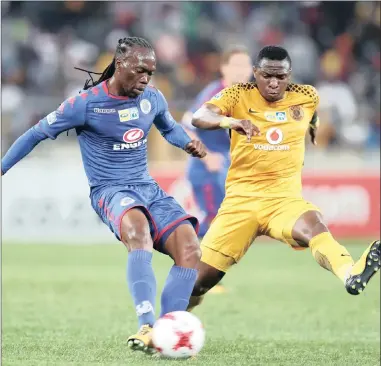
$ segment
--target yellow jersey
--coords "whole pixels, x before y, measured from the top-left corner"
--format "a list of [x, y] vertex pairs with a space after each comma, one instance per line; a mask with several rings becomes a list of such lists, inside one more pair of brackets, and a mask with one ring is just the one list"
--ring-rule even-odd
[[226, 195], [243, 196], [274, 197], [301, 197], [302, 192], [301, 175], [304, 160], [305, 146], [305, 135], [319, 102], [319, 97], [315, 88], [309, 85], [290, 84], [287, 88], [283, 99], [276, 102], [268, 102], [261, 95], [255, 83], [243, 83], [224, 89], [207, 102], [220, 108], [223, 114], [238, 119], [244, 119], [252, 121], [261, 131], [261, 136], [252, 137], [251, 142], [247, 142], [247, 137], [239, 134], [235, 131], [231, 130], [231, 162], [226, 181]]

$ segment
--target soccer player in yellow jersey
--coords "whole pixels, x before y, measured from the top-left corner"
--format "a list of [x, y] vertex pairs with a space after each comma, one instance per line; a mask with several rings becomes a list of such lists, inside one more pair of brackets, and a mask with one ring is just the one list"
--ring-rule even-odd
[[343, 283], [350, 294], [356, 295], [362, 292], [370, 279], [381, 266], [380, 240], [376, 240], [367, 248], [359, 260], [355, 263], [346, 248], [338, 243], [329, 231], [318, 208], [302, 198], [301, 174], [304, 160], [305, 146], [305, 135], [308, 129], [312, 140], [315, 145], [315, 133], [319, 122], [316, 110], [319, 102], [319, 97], [314, 87], [306, 85], [291, 84], [291, 60], [286, 50], [276, 46], [267, 46], [260, 51], [254, 69], [255, 83], [245, 83], [226, 88], [216, 95], [193, 115], [192, 124], [198, 128], [208, 130], [224, 128], [231, 130], [231, 162], [226, 181], [226, 195], [217, 215], [202, 242], [202, 257], [198, 276], [188, 310], [199, 304], [204, 294], [220, 281], [230, 266], [239, 262], [251, 244], [258, 235], [265, 235], [283, 242], [296, 249], [310, 248], [314, 257], [319, 265], [335, 274]]

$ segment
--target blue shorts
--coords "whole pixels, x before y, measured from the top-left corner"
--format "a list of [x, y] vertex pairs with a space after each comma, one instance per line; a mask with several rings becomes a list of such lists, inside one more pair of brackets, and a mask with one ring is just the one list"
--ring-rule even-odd
[[164, 245], [169, 235], [181, 224], [191, 224], [197, 233], [198, 229], [198, 222], [197, 218], [187, 214], [181, 206], [176, 201], [173, 197], [169, 196], [161, 189], [157, 183], [149, 183], [139, 185], [113, 186], [100, 189], [90, 195], [92, 206], [102, 220], [110, 229], [115, 235], [118, 240], [121, 240], [121, 225], [123, 216], [133, 208], [139, 208], [146, 216], [150, 226], [151, 236], [154, 243], [154, 248], [159, 251], [165, 253]]

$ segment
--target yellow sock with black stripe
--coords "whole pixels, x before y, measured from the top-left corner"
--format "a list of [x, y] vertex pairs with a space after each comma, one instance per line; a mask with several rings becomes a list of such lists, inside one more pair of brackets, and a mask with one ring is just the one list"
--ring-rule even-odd
[[344, 284], [353, 266], [354, 262], [346, 248], [338, 243], [329, 232], [324, 232], [311, 239], [309, 246], [315, 259], [319, 265], [335, 274]]

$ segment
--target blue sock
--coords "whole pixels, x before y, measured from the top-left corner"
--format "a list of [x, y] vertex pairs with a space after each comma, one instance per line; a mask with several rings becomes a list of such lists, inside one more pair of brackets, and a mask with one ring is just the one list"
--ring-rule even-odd
[[152, 266], [152, 253], [144, 250], [134, 250], [128, 254], [127, 275], [127, 280], [130, 292], [133, 298], [139, 322], [139, 327], [145, 324], [153, 325], [155, 321], [155, 313], [154, 315], [156, 292], [156, 281]]
[[198, 271], [194, 269], [187, 268], [181, 267], [174, 265], [171, 269], [168, 276], [162, 293], [161, 300], [161, 316], [173, 311], [186, 311], [192, 291], [197, 278]]

